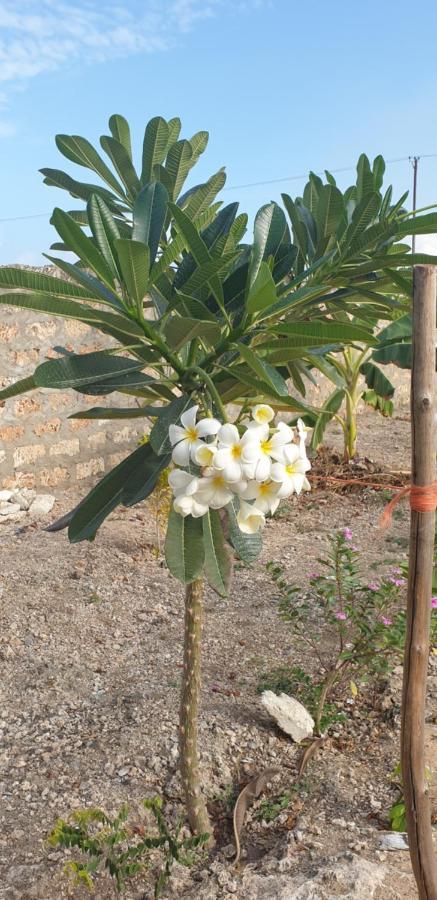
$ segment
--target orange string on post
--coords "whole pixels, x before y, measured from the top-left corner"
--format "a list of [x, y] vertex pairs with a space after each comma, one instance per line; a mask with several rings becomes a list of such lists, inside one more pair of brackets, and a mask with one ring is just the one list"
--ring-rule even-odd
[[383, 529], [387, 528], [391, 523], [393, 511], [402, 498], [409, 495], [411, 509], [418, 512], [431, 512], [436, 510], [437, 506], [437, 482], [424, 486], [412, 485], [407, 486], [398, 492], [387, 505], [379, 521], [380, 527]]

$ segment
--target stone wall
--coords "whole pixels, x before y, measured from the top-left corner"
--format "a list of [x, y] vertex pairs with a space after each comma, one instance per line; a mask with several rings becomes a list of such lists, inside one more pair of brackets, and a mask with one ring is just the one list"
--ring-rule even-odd
[[[146, 425], [140, 421], [69, 420], [68, 415], [90, 406], [120, 405], [120, 394], [101, 397], [80, 395], [73, 391], [37, 390], [0, 403], [0, 488], [29, 487], [50, 488], [94, 481], [133, 450]], [[107, 346], [107, 339], [98, 332], [73, 320], [54, 319], [30, 312], [0, 307], [0, 386], [4, 387], [32, 373], [37, 364], [60, 355], [52, 348], [58, 346], [79, 352], [89, 352]], [[134, 402], [133, 398], [123, 397], [122, 405], [127, 406]]]

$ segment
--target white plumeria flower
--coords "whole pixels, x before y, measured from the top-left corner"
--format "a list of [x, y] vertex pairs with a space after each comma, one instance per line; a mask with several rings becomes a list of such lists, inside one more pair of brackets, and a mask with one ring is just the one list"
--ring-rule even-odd
[[259, 531], [265, 524], [265, 517], [264, 513], [253, 505], [252, 505], [242, 500], [240, 502], [240, 507], [237, 516], [237, 520], [240, 531], [246, 534], [253, 534]]
[[309, 430], [306, 426], [300, 417], [297, 422], [297, 433], [299, 441], [299, 444], [304, 456], [306, 457], [306, 450], [305, 446], [308, 435]]
[[240, 495], [243, 500], [255, 500], [255, 507], [265, 514], [269, 513], [273, 515], [279, 505], [280, 499], [278, 495], [280, 488], [280, 484], [270, 480], [261, 483], [256, 481], [252, 481], [248, 483], [246, 488]]
[[233, 486], [227, 480], [222, 472], [213, 468], [207, 468], [203, 477], [199, 479], [198, 491], [195, 496], [199, 503], [204, 504], [209, 508], [218, 509], [227, 506], [233, 497]]
[[268, 480], [271, 472], [272, 459], [279, 460], [283, 458], [284, 447], [290, 443], [290, 428], [286, 426], [279, 428], [270, 436], [268, 424], [258, 428], [247, 430], [242, 439], [242, 466], [245, 476], [249, 479], [254, 479], [260, 482]]
[[198, 490], [199, 479], [188, 472], [178, 469], [174, 469], [169, 474], [168, 481], [173, 491], [174, 496], [178, 496], [183, 494], [192, 495]]
[[208, 505], [198, 500], [198, 495], [194, 494], [194, 495], [181, 494], [176, 497], [173, 503], [174, 510], [183, 517], [190, 515], [194, 518], [199, 518], [205, 515], [208, 511]]
[[169, 473], [168, 481], [173, 491], [175, 498], [173, 505], [175, 511], [184, 517], [190, 515], [196, 518], [205, 515], [208, 509], [207, 505], [198, 502], [196, 495], [199, 485], [199, 479], [187, 472], [180, 469], [176, 469]]
[[181, 415], [181, 419], [182, 427], [177, 425], [171, 424], [169, 428], [169, 438], [174, 448], [172, 454], [173, 462], [181, 466], [187, 466], [191, 459], [195, 462], [195, 453], [201, 445], [201, 439], [210, 435], [215, 435], [221, 426], [220, 422], [213, 418], [206, 418], [196, 423], [197, 412], [199, 407], [197, 405], [192, 407]]
[[289, 496], [294, 493], [299, 494], [303, 490], [309, 490], [310, 486], [305, 474], [311, 467], [310, 462], [301, 456], [301, 449], [296, 443], [283, 448], [283, 461], [275, 462], [271, 468], [271, 477], [273, 481], [277, 482], [279, 486], [278, 497], [281, 499]]
[[269, 424], [273, 419], [275, 414], [273, 408], [266, 404], [258, 404], [251, 408], [251, 413], [254, 420], [257, 424]]
[[194, 460], [200, 467], [209, 467], [213, 465], [215, 456], [217, 451], [217, 446], [215, 442], [207, 444], [203, 442], [199, 442], [199, 444], [194, 451]]
[[218, 449], [214, 455], [213, 462], [214, 469], [221, 471], [224, 477], [230, 483], [239, 482], [243, 479], [242, 462], [242, 453], [243, 447], [237, 427], [232, 424], [224, 424], [217, 433], [217, 445]]

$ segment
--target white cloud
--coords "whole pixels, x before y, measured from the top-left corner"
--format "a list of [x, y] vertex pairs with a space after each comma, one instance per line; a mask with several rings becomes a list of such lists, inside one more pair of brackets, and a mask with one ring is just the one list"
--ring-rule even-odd
[[[70, 3], [59, 0], [0, 0], [0, 83], [11, 88], [45, 72], [50, 72], [77, 62], [96, 63], [137, 54], [163, 51], [174, 45], [179, 35], [188, 32], [200, 21], [233, 10], [233, 0], [132, 0], [124, 6], [117, 0], [108, 0], [103, 4], [90, 0], [74, 0]], [[245, 6], [258, 7], [260, 0], [246, 0]]]

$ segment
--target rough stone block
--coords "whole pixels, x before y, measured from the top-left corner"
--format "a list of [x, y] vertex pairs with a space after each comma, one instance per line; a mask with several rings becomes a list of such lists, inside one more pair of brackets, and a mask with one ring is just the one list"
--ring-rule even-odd
[[64, 440], [50, 446], [49, 449], [49, 455], [52, 456], [61, 456], [59, 455], [73, 456], [77, 455], [80, 451], [80, 445], [78, 439], [72, 439], [70, 440]]

